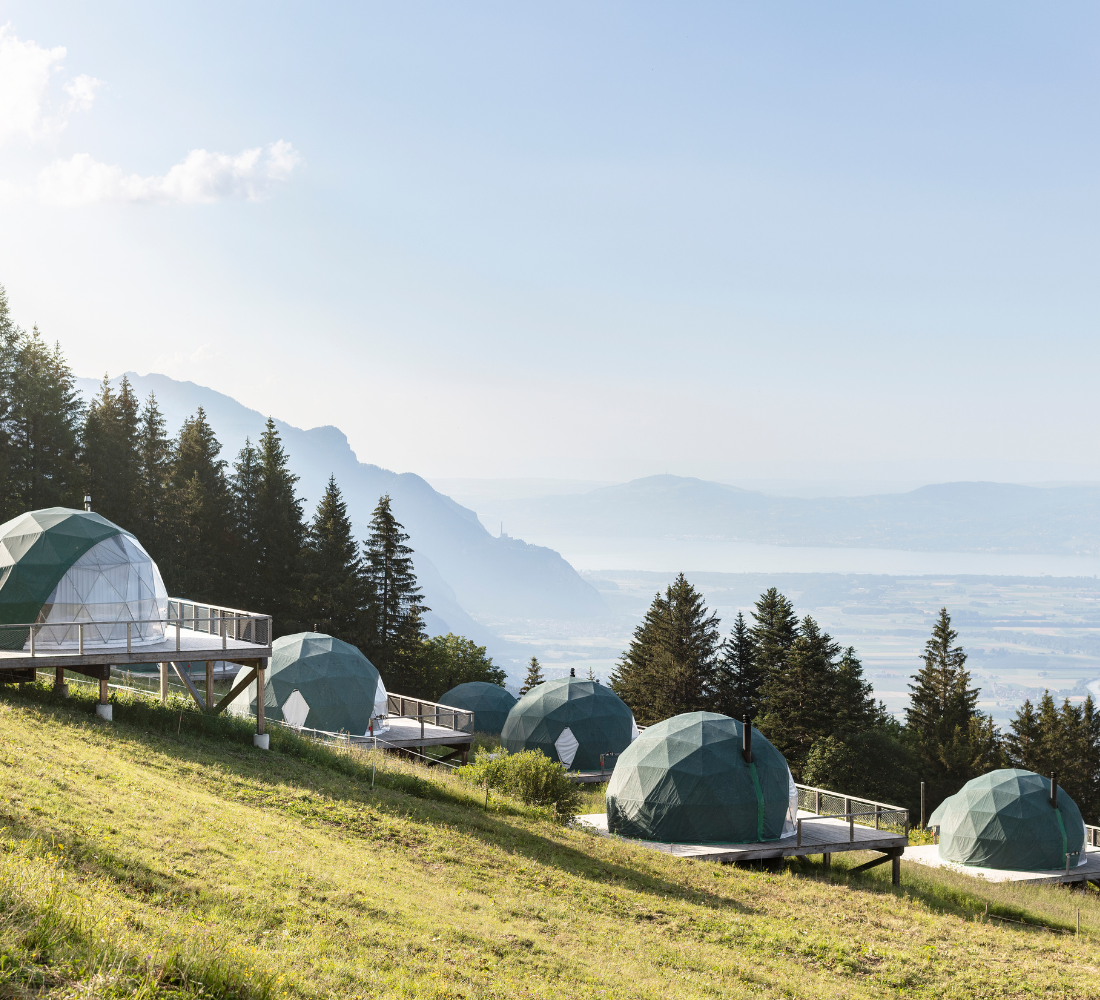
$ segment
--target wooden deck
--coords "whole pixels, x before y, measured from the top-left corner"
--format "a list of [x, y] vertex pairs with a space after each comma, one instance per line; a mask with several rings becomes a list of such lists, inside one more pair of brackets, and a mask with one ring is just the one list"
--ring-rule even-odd
[[[674, 856], [726, 863], [793, 856], [824, 855], [849, 851], [877, 851], [898, 859], [909, 844], [907, 836], [856, 824], [852, 827], [847, 820], [831, 818], [800, 810], [798, 816], [802, 821], [801, 845], [796, 836], [762, 843], [724, 844], [667, 843], [639, 840], [631, 841], [647, 848]], [[577, 821], [591, 827], [604, 836], [608, 835], [606, 813], [581, 815]]]
[[77, 648], [53, 649], [39, 645], [33, 657], [28, 650], [0, 650], [0, 671], [53, 668], [59, 667], [76, 672], [85, 672], [83, 668], [110, 667], [123, 668], [131, 664], [195, 661], [225, 661], [237, 663], [250, 663], [271, 657], [271, 645], [229, 638], [223, 639], [215, 635], [183, 628], [178, 638], [170, 627], [165, 641], [142, 645], [133, 644], [129, 653], [124, 645], [96, 645], [86, 643], [82, 654]]
[[1016, 871], [958, 864], [939, 858], [938, 845], [923, 845], [909, 848], [906, 858], [922, 865], [949, 870], [993, 882], [1023, 882], [1031, 884], [1048, 884], [1092, 882], [1100, 886], [1100, 848], [1086, 847], [1086, 864], [1065, 869], [1026, 871]]
[[419, 721], [413, 719], [391, 715], [386, 720], [387, 730], [378, 734], [376, 738], [371, 736], [353, 737], [352, 742], [358, 744], [370, 744], [376, 740], [381, 749], [397, 748], [401, 749], [434, 746], [458, 746], [469, 747], [473, 740], [473, 734], [462, 731]]

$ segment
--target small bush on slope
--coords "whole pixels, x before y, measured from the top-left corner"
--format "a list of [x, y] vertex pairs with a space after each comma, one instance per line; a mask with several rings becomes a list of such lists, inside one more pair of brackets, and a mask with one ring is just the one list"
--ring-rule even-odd
[[474, 785], [491, 788], [518, 799], [526, 805], [554, 806], [558, 817], [568, 819], [576, 814], [581, 798], [576, 785], [569, 778], [561, 762], [551, 761], [538, 749], [512, 754], [502, 747], [493, 752], [479, 751], [472, 763], [458, 770], [459, 776]]

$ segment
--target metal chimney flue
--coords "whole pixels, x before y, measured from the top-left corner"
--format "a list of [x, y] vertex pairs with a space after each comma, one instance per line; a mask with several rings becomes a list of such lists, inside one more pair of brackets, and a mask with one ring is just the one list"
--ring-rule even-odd
[[92, 511], [92, 499], [90, 494], [86, 494], [84, 497], [84, 507], [85, 511], [90, 512]]
[[751, 746], [751, 733], [752, 731], [748, 715], [744, 715], [742, 721], [742, 756], [746, 763], [753, 763], [753, 756]]
[[1057, 777], [1056, 772], [1051, 772], [1050, 777], [1050, 804], [1052, 808], [1057, 808]]

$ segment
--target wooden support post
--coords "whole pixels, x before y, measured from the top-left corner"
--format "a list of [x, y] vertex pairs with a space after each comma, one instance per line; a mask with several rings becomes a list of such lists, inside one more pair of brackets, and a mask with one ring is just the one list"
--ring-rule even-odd
[[108, 685], [109, 681], [105, 678], [101, 678], [99, 681], [99, 704], [104, 705], [108, 704], [109, 690]]
[[206, 661], [206, 703], [208, 710], [213, 706], [214, 684], [214, 661]]
[[63, 697], [67, 697], [68, 693], [64, 673], [64, 668], [60, 666], [55, 669], [55, 678], [54, 689], [55, 693]]
[[257, 686], [257, 735], [264, 735], [265, 731], [264, 698], [265, 700], [265, 678], [267, 661], [263, 659], [256, 672]]
[[900, 885], [900, 878], [901, 870], [900, 866], [901, 854], [895, 854], [892, 858], [892, 883], [895, 887]]
[[168, 694], [168, 666], [167, 662], [161, 662], [158, 664], [160, 676], [160, 699], [162, 703], [166, 702]]
[[831, 853], [827, 852], [822, 854], [823, 860], [823, 867], [826, 871], [830, 870], [831, 866]]

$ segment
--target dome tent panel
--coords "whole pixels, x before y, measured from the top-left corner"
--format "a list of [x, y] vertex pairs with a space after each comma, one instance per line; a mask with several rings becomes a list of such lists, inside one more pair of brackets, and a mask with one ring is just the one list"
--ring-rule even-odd
[[460, 684], [439, 697], [439, 704], [474, 712], [474, 730], [493, 735], [499, 735], [510, 710], [516, 703], [516, 698], [501, 686], [487, 682], [474, 681]]
[[595, 681], [566, 677], [539, 684], [517, 701], [509, 713], [501, 733], [501, 745], [511, 753], [537, 748], [552, 760], [561, 760], [556, 743], [567, 727], [578, 745], [568, 769], [581, 771], [599, 769], [601, 754], [620, 753], [630, 745], [633, 716], [628, 706], [611, 690]]
[[661, 842], [702, 843], [751, 843], [781, 839], [794, 833], [798, 793], [783, 755], [756, 730], [752, 730], [752, 765], [742, 757], [742, 723], [718, 713], [699, 712], [682, 714], [647, 728], [618, 759], [606, 793], [608, 830], [619, 835]]
[[[387, 715], [387, 695], [378, 671], [356, 647], [330, 636], [318, 633], [299, 633], [276, 639], [272, 646], [272, 655], [265, 679], [264, 716], [273, 721], [287, 721], [283, 709], [295, 693], [299, 693], [288, 711], [294, 723], [313, 729], [359, 736], [368, 733], [372, 720]], [[231, 704], [230, 711], [238, 715], [255, 715], [257, 688], [254, 680]], [[300, 701], [304, 701], [308, 709], [302, 722], [298, 709]], [[242, 668], [237, 677], [242, 678], [250, 668]]]
[[[82, 618], [116, 621], [120, 624], [102, 634], [86, 635], [87, 642], [126, 643], [126, 622], [165, 617], [167, 598], [158, 568], [135, 537], [94, 512], [57, 507], [30, 512], [0, 525], [0, 624], [36, 621], [70, 621]], [[155, 643], [163, 638], [162, 624], [133, 627], [131, 641]], [[42, 629], [41, 641], [77, 645], [76, 630]], [[17, 649], [26, 645], [29, 635], [0, 630], [0, 647]]]
[[971, 780], [957, 793], [944, 801], [932, 814], [930, 825], [939, 826], [939, 856], [945, 860], [967, 865], [1007, 870], [1040, 871], [1065, 868], [1068, 853], [1070, 866], [1084, 863], [1085, 828], [1079, 809], [1067, 793], [1059, 786], [1056, 806], [1050, 805], [1050, 780], [1033, 772], [1017, 769], [999, 769]]

